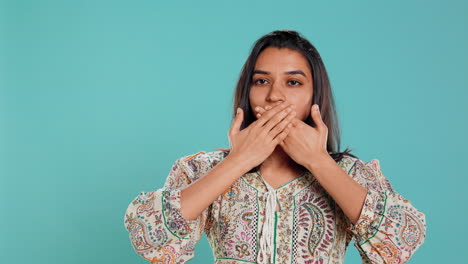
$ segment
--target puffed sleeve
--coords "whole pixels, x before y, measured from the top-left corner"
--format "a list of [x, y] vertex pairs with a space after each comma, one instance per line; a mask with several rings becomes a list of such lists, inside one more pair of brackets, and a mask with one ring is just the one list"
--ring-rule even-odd
[[[205, 227], [205, 223], [211, 206], [204, 210], [202, 214], [196, 219], [192, 220], [187, 220], [183, 218], [180, 210], [181, 206], [180, 199], [181, 190], [195, 180], [199, 175], [201, 163], [204, 162], [202, 154], [205, 152], [199, 152], [196, 154], [180, 158], [174, 162], [164, 185], [163, 188], [154, 191], [146, 192], [141, 192], [130, 204], [126, 210], [124, 218], [124, 225], [129, 234], [130, 240], [135, 252], [152, 263], [184, 263], [193, 258], [195, 245], [200, 239]], [[194, 156], [200, 156], [195, 161]]]
[[363, 207], [359, 217], [355, 225], [351, 222], [349, 231], [354, 235], [354, 245], [359, 251], [363, 263], [374, 263], [397, 264], [406, 263], [425, 240], [426, 232], [426, 225], [425, 214], [414, 207], [411, 202], [403, 197], [395, 191], [389, 181], [384, 176], [381, 169], [379, 159], [374, 159], [368, 162], [357, 159], [350, 171], [350, 176], [367, 189], [367, 193]]

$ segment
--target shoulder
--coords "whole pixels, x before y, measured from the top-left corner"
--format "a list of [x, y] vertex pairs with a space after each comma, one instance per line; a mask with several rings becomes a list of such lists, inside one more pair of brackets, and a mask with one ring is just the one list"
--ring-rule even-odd
[[344, 155], [338, 163], [339, 166], [349, 174], [351, 173], [351, 171], [354, 167], [357, 161], [360, 159], [349, 155]]
[[338, 163], [348, 174], [353, 175], [364, 172], [371, 172], [373, 173], [380, 172], [380, 160], [375, 158], [368, 161], [355, 157], [349, 155], [345, 155]]
[[376, 190], [380, 190], [384, 189], [387, 190], [394, 191], [393, 187], [389, 180], [384, 176], [379, 159], [375, 158], [368, 160], [368, 161], [353, 157], [346, 157], [346, 159], [344, 158], [342, 162], [342, 166], [352, 178], [360, 184], [368, 189]]

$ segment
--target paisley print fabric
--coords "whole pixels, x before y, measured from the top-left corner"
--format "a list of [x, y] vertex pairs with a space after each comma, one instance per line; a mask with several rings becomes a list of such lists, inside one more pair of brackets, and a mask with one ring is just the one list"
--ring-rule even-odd
[[[195, 220], [185, 220], [180, 211], [180, 190], [201, 177], [228, 155], [228, 151], [217, 150], [210, 152], [200, 152], [180, 158], [174, 162], [163, 188], [148, 192], [142, 192], [129, 204], [124, 217], [124, 224], [135, 252], [152, 263], [180, 264], [185, 263], [194, 257], [195, 245], [205, 231], [212, 249], [216, 264], [265, 263], [292, 264], [309, 263], [343, 263], [346, 251], [350, 243], [354, 238], [354, 245], [359, 252], [363, 263], [406, 263], [425, 240], [426, 230], [425, 214], [416, 209], [409, 201], [396, 192], [381, 171], [379, 160], [375, 159], [368, 162], [347, 155], [338, 163], [348, 175], [368, 190], [360, 216], [355, 225], [350, 222], [343, 212], [309, 171], [279, 187], [275, 190], [279, 209], [270, 216], [265, 215], [267, 186], [260, 174], [256, 172], [244, 174], [227, 189]], [[266, 217], [273, 217], [274, 224], [273, 245], [270, 252], [260, 251], [259, 242], [263, 237], [262, 230]]]

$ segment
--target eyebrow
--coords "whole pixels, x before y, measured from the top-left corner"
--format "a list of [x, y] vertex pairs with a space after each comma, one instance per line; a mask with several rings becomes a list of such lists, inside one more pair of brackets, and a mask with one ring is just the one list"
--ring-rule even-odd
[[[292, 70], [294, 71], [290, 71], [284, 72], [284, 74], [291, 75], [299, 74], [304, 76], [305, 77], [306, 77], [305, 73], [303, 71], [299, 70]], [[268, 74], [266, 75], [270, 74], [270, 72], [261, 70], [254, 70], [253, 74]]]

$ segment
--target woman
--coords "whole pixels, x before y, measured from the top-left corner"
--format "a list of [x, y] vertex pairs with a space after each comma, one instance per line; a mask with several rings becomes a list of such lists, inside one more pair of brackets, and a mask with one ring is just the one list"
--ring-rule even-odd
[[236, 89], [234, 108], [238, 110], [228, 134], [231, 148], [207, 152], [203, 151], [176, 159], [163, 188], [150, 192], [141, 192], [128, 207], [124, 219], [134, 250], [152, 263], [184, 263], [193, 258], [195, 245], [205, 231], [217, 264], [238, 263], [343, 263], [346, 250], [352, 237], [364, 263], [406, 263], [424, 241], [426, 232], [425, 215], [395, 191], [382, 173], [378, 159], [367, 162], [361, 160], [347, 150], [340, 152], [340, 135], [332, 92], [325, 68], [319, 54], [312, 44], [295, 31], [274, 31], [260, 38], [255, 44], [242, 70]]

